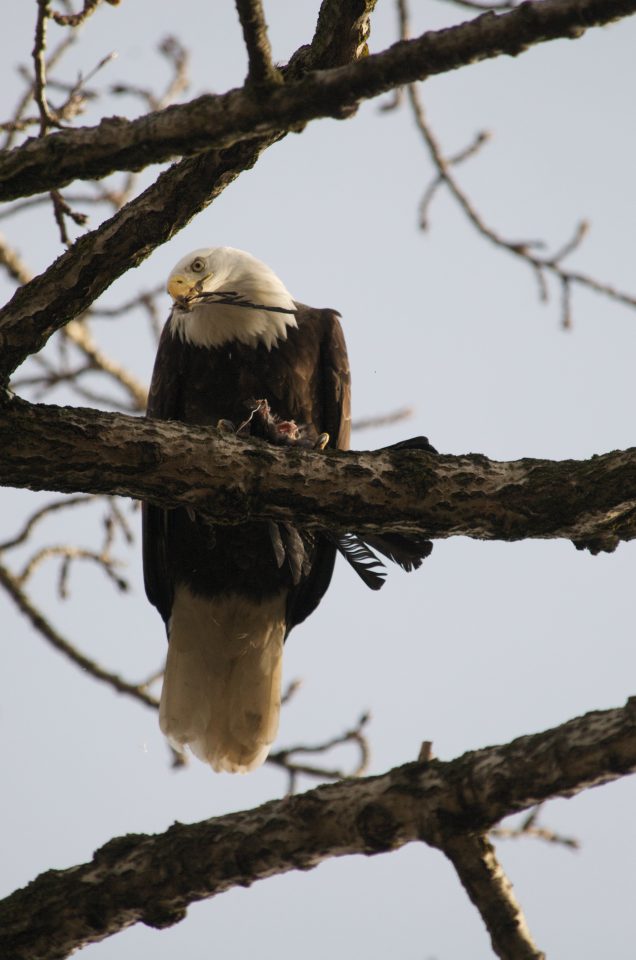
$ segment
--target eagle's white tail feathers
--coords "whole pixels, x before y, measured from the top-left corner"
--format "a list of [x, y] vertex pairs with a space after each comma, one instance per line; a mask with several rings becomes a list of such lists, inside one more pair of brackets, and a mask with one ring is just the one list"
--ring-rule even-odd
[[285, 632], [285, 594], [257, 604], [234, 594], [211, 599], [196, 596], [186, 587], [181, 585], [176, 588], [169, 631], [169, 647], [160, 708], [160, 725], [163, 732], [175, 746], [188, 745], [194, 754], [212, 766], [215, 771], [248, 772], [263, 763], [276, 736], [279, 722], [282, 655]]

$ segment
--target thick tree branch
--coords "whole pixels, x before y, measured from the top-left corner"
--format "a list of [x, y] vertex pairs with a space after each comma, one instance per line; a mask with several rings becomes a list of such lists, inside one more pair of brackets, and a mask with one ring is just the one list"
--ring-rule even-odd
[[497, 462], [480, 455], [444, 456], [413, 450], [337, 453], [318, 453], [229, 437], [213, 428], [188, 427], [178, 422], [154, 421], [85, 409], [35, 405], [15, 400], [0, 407], [0, 485], [59, 491], [116, 494], [147, 500], [168, 507], [184, 503], [220, 522], [231, 523], [250, 518], [294, 519], [305, 525], [359, 533], [385, 531], [418, 532], [434, 538], [456, 536], [513, 541], [526, 538], [566, 538], [595, 552], [614, 549], [619, 541], [636, 538], [636, 449], [613, 452], [584, 461], [547, 461], [526, 459], [513, 462]]
[[370, 31], [370, 18], [378, 0], [323, 0], [320, 9], [314, 37], [310, 46], [301, 48], [293, 56], [286, 71], [287, 76], [295, 77], [299, 66], [306, 70], [331, 68], [356, 61], [369, 52], [366, 44]]
[[468, 895], [479, 911], [488, 929], [495, 954], [503, 960], [545, 960], [545, 954], [538, 950], [527, 926], [525, 918], [509, 881], [497, 859], [494, 848], [485, 835], [471, 834], [448, 838], [443, 845], [443, 850], [452, 863]]
[[130, 121], [119, 118], [106, 118], [96, 127], [62, 131], [29, 141], [14, 150], [0, 152], [0, 200], [8, 200], [64, 186], [75, 179], [97, 179], [118, 170], [137, 170], [154, 163], [226, 147], [254, 136], [277, 136], [315, 118], [348, 116], [359, 101], [383, 94], [401, 85], [504, 54], [515, 56], [534, 44], [558, 38], [577, 38], [589, 27], [605, 24], [636, 13], [636, 0], [531, 0], [500, 16], [489, 12], [471, 21], [409, 41], [397, 43], [385, 51], [337, 68], [316, 71], [301, 79], [273, 87], [266, 98], [253, 96], [249, 88], [234, 90], [220, 96], [205, 95], [193, 101]]
[[83, 235], [41, 275], [17, 290], [10, 302], [0, 312], [0, 382], [32, 353], [40, 349], [54, 332], [86, 309], [115, 279], [140, 262], [158, 246], [174, 235], [244, 170], [252, 166], [261, 152], [271, 141], [253, 140], [221, 153], [211, 152], [175, 165], [160, 176], [155, 183], [94, 231]]
[[0, 903], [0, 954], [19, 960], [58, 960], [85, 944], [99, 941], [138, 922], [162, 929], [182, 920], [189, 904], [290, 870], [309, 869], [328, 859], [340, 856], [388, 852], [415, 840], [455, 852], [454, 838], [481, 835], [505, 816], [528, 808], [547, 797], [570, 797], [586, 788], [609, 782], [636, 770], [636, 699], [631, 698], [623, 708], [591, 713], [539, 734], [522, 737], [506, 745], [471, 752], [451, 762], [412, 763], [392, 770], [385, 775], [321, 786], [302, 795], [266, 804], [258, 808], [191, 825], [175, 824], [163, 835], [131, 835], [113, 840], [96, 852], [91, 863], [60, 871], [49, 871]]
[[272, 60], [272, 53], [267, 31], [267, 25], [261, 0], [234, 0], [240, 21], [249, 58], [248, 82], [256, 88], [268, 87], [273, 84], [282, 83], [282, 77]]

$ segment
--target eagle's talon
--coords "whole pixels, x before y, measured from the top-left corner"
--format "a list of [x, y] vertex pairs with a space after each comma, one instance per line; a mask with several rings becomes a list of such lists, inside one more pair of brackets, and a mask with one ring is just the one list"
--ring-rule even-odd
[[322, 451], [326, 448], [329, 443], [330, 439], [329, 433], [323, 432], [317, 438], [314, 444], [314, 449], [317, 450]]
[[230, 433], [234, 434], [237, 432], [234, 423], [228, 419], [222, 419], [219, 419], [216, 426], [218, 431], [225, 433]]

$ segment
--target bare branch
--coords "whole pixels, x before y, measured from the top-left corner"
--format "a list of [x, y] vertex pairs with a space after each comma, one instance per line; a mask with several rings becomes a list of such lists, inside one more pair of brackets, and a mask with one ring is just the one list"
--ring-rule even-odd
[[[82, 11], [76, 14], [62, 14], [54, 11], [51, 16], [58, 25], [76, 28], [80, 26], [86, 19], [93, 14], [101, 2], [101, 0], [84, 0], [84, 5]], [[117, 5], [120, 0], [106, 0], [112, 5]]]
[[63, 329], [63, 335], [71, 341], [91, 362], [94, 367], [106, 373], [124, 388], [131, 399], [133, 408], [141, 412], [145, 411], [147, 398], [147, 388], [121, 364], [113, 360], [99, 347], [91, 334], [86, 321], [72, 321]]
[[[242, 885], [298, 869], [310, 869], [330, 858], [355, 854], [373, 855], [423, 841], [452, 855], [472, 895], [482, 903], [492, 938], [499, 943], [514, 943], [514, 933], [500, 928], [504, 914], [516, 928], [517, 941], [525, 950], [514, 957], [537, 957], [527, 936], [523, 942], [521, 919], [484, 841], [474, 839], [508, 815], [526, 809], [551, 796], [570, 797], [586, 788], [613, 781], [636, 770], [636, 700], [631, 698], [623, 708], [591, 713], [539, 734], [522, 737], [509, 744], [466, 753], [455, 761], [405, 764], [381, 776], [346, 780], [241, 812], [190, 825], [174, 823], [164, 835], [131, 835], [113, 840], [96, 852], [91, 863], [44, 874], [0, 903], [0, 954], [19, 960], [56, 960], [89, 943], [98, 942], [138, 922], [162, 929], [182, 920], [189, 904]], [[477, 877], [469, 871], [477, 865]]]
[[[576, 284], [632, 307], [636, 307], [636, 295], [626, 293], [579, 272], [568, 270], [562, 266], [562, 259], [574, 251], [582, 241], [588, 230], [588, 223], [583, 221], [578, 225], [572, 238], [555, 254], [543, 256], [532, 252], [533, 248], [543, 246], [542, 241], [511, 241], [502, 237], [485, 222], [466, 193], [461, 189], [451, 170], [452, 163], [457, 161], [457, 157], [450, 160], [445, 158], [434, 134], [426, 119], [424, 107], [415, 84], [409, 84], [408, 93], [417, 126], [426, 144], [438, 172], [437, 178], [427, 190], [420, 208], [420, 226], [427, 228], [426, 214], [432, 195], [440, 184], [444, 183], [478, 232], [496, 246], [510, 253], [530, 266], [538, 280], [540, 297], [544, 303], [548, 298], [548, 290], [544, 274], [551, 274], [560, 282], [562, 294], [562, 325], [567, 328], [571, 325], [570, 306], [571, 287]], [[462, 159], [475, 149], [469, 149], [458, 156]]]
[[104, 119], [98, 127], [61, 131], [0, 154], [0, 200], [8, 200], [64, 186], [74, 179], [96, 179], [118, 170], [131, 170], [145, 165], [225, 147], [256, 137], [278, 137], [284, 132], [318, 117], [350, 115], [361, 100], [374, 97], [403, 85], [502, 54], [516, 55], [537, 43], [561, 37], [578, 37], [591, 26], [608, 23], [636, 12], [636, 0], [531, 0], [527, 3], [503, 15], [486, 14], [471, 21], [439, 32], [431, 32], [344, 66], [316, 71], [301, 79], [273, 87], [266, 99], [254, 97], [250, 89], [232, 91], [220, 96], [205, 95], [185, 104], [129, 121], [119, 118]]
[[189, 84], [188, 70], [189, 64], [189, 54], [176, 37], [168, 36], [160, 42], [159, 51], [172, 65], [173, 74], [163, 93], [158, 95], [150, 89], [123, 83], [119, 83], [109, 88], [112, 95], [131, 95], [141, 98], [149, 109], [156, 111], [165, 108], [182, 92], [188, 88]]
[[[429, 225], [428, 220], [428, 214], [429, 208], [439, 188], [446, 183], [446, 177], [438, 172], [438, 174], [426, 189], [419, 205], [419, 225], [421, 230], [427, 230]], [[474, 156], [485, 144], [490, 138], [489, 131], [480, 131], [468, 146], [453, 156], [446, 158], [445, 162], [449, 167], [457, 165]]]
[[273, 85], [282, 83], [282, 77], [279, 70], [273, 65], [271, 47], [267, 32], [267, 25], [261, 0], [234, 0], [239, 17], [248, 54], [249, 65], [247, 82], [255, 87], [269, 87]]
[[[222, 524], [247, 519], [293, 520], [308, 527], [363, 534], [383, 532], [417, 533], [429, 538], [460, 536], [511, 541], [528, 538], [566, 538], [594, 553], [614, 550], [620, 541], [636, 538], [636, 449], [608, 453], [583, 461], [521, 460], [507, 463], [489, 460], [481, 455], [452, 456], [429, 453], [421, 437], [404, 443], [404, 448], [365, 452], [310, 451], [293, 447], [284, 448], [223, 433], [217, 429], [68, 407], [37, 406], [15, 399], [0, 406], [0, 484], [14, 487], [129, 496], [169, 508], [184, 504]], [[184, 479], [183, 466], [187, 461], [189, 474]]]
[[34, 97], [40, 114], [40, 128], [39, 133], [41, 137], [45, 134], [48, 128], [56, 124], [56, 119], [51, 112], [47, 101], [46, 90], [46, 63], [44, 53], [46, 45], [47, 22], [50, 15], [50, 8], [51, 0], [37, 0], [38, 10], [34, 47], [32, 53], [34, 65]]
[[520, 4], [514, 0], [493, 0], [493, 2], [488, 2], [488, 0], [459, 0], [444, 0], [444, 2], [450, 2], [465, 8], [483, 12], [484, 11], [502, 12], [516, 9]]
[[2, 234], [0, 234], [0, 265], [3, 266], [11, 278], [19, 284], [23, 284], [30, 280], [32, 275], [19, 253], [10, 246]]
[[484, 835], [470, 835], [453, 836], [440, 846], [451, 861], [468, 895], [479, 911], [490, 934], [494, 952], [502, 960], [545, 960], [545, 954], [537, 949], [526, 923], [525, 918], [510, 883], [497, 859], [493, 846]]
[[[14, 141], [16, 132], [19, 132], [24, 113], [34, 96], [35, 86], [28, 71], [25, 76], [28, 84], [27, 88], [16, 108], [11, 121], [3, 125], [3, 129], [7, 129], [7, 136], [3, 145], [5, 149], [11, 147]], [[61, 58], [75, 40], [74, 32], [69, 32], [47, 58], [45, 64], [46, 71], [50, 71]], [[35, 119], [36, 124], [40, 121]]]
[[120, 693], [126, 694], [154, 709], [158, 708], [158, 701], [146, 691], [142, 685], [132, 684], [124, 680], [118, 675], [108, 671], [79, 651], [57, 631], [34, 605], [22, 588], [18, 580], [5, 565], [0, 564], [0, 582], [20, 610], [28, 619], [41, 636], [83, 670], [95, 678], [107, 684]]
[[308, 70], [332, 68], [357, 61], [368, 53], [367, 41], [370, 31], [370, 18], [378, 0], [322, 0], [314, 36], [309, 47], [300, 49], [291, 59], [286, 72], [295, 78], [297, 74]]
[[543, 804], [539, 804], [525, 817], [520, 825], [514, 828], [498, 826], [490, 831], [490, 836], [495, 839], [518, 839], [524, 837], [536, 838], [551, 844], [563, 846], [573, 850], [578, 850], [581, 846], [580, 841], [576, 838], [563, 835], [549, 828], [537, 825], [538, 816]]
[[[285, 748], [268, 754], [268, 762], [287, 771], [290, 777], [288, 793], [293, 793], [298, 775], [302, 774], [326, 780], [338, 780], [350, 777], [358, 777], [365, 773], [370, 759], [370, 751], [368, 741], [363, 731], [370, 719], [370, 714], [364, 713], [355, 726], [342, 734], [315, 745], [303, 744]], [[346, 744], [355, 744], [358, 749], [358, 761], [349, 773], [341, 768], [328, 768], [300, 762], [296, 759], [296, 755], [315, 756], [329, 752], [335, 748]]]
[[65, 218], [69, 218], [77, 225], [84, 226], [87, 222], [88, 218], [85, 214], [74, 212], [58, 190], [51, 190], [50, 197], [53, 205], [54, 215], [60, 234], [60, 239], [63, 244], [68, 247], [72, 244], [66, 229]]
[[[90, 332], [87, 322], [72, 321], [63, 329], [63, 336], [81, 351], [91, 366], [84, 366], [75, 371], [57, 371], [49, 370], [44, 378], [36, 378], [36, 382], [42, 381], [46, 387], [69, 379], [89, 370], [99, 370], [107, 374], [122, 386], [131, 399], [133, 410], [144, 411], [146, 406], [147, 388], [121, 364], [111, 359], [97, 344]], [[17, 282], [23, 285], [31, 281], [32, 275], [25, 263], [0, 234], [0, 262]], [[113, 401], [109, 398], [99, 398], [95, 394], [80, 387], [75, 383], [75, 390], [87, 399], [107, 401], [108, 405], [117, 406], [117, 401]], [[140, 295], [140, 300], [152, 316], [154, 310], [152, 291]], [[134, 305], [134, 300], [132, 304], [117, 308], [119, 313], [125, 312]], [[113, 315], [105, 311], [101, 311], [107, 315]], [[22, 383], [28, 382], [25, 378]]]
[[414, 412], [413, 407], [404, 407], [388, 413], [358, 419], [352, 422], [352, 430], [357, 431], [391, 425], [413, 417]]
[[52, 501], [36, 511], [29, 517], [18, 534], [8, 540], [0, 543], [0, 553], [24, 544], [28, 538], [40, 521], [48, 517], [52, 513], [81, 504], [87, 504], [94, 501], [94, 497], [90, 495], [80, 495], [72, 497], [66, 497], [60, 500]]
[[0, 312], [0, 383], [3, 372], [10, 373], [31, 353], [39, 350], [54, 332], [86, 309], [113, 281], [175, 233], [216, 196], [244, 169], [254, 163], [259, 154], [271, 142], [255, 140], [221, 153], [210, 153], [194, 159], [182, 161], [160, 175], [156, 182], [96, 230], [85, 234], [44, 273], [19, 289], [9, 303]]

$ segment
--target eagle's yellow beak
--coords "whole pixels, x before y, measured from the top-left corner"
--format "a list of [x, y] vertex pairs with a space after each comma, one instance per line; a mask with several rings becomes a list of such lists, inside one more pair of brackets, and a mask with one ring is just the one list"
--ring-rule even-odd
[[197, 281], [189, 279], [182, 275], [171, 276], [167, 284], [167, 291], [174, 300], [184, 299], [197, 292], [196, 287]]

